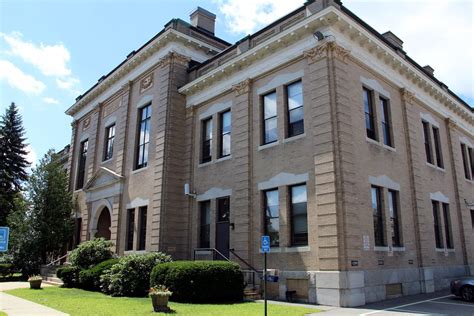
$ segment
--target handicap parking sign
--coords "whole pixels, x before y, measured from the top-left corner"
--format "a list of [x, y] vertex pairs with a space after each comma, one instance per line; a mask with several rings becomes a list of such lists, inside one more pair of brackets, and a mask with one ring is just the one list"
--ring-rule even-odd
[[9, 227], [0, 227], [0, 252], [6, 252], [8, 249], [9, 231]]
[[270, 237], [268, 236], [261, 236], [261, 251], [264, 253], [269, 253], [270, 251]]

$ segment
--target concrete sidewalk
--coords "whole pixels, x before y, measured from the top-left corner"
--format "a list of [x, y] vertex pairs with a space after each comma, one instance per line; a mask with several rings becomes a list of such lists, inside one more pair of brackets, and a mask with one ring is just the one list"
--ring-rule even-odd
[[[48, 307], [23, 299], [3, 292], [4, 291], [19, 288], [29, 288], [29, 282], [2, 282], [0, 285], [0, 310], [7, 313], [10, 316], [46, 316], [67, 316], [68, 314], [63, 313]], [[51, 285], [41, 285], [46, 287]]]

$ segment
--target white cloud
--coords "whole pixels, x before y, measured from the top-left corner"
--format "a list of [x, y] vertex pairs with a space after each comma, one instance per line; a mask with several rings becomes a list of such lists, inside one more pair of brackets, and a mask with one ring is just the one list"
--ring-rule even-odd
[[74, 93], [78, 93], [80, 92], [76, 89], [74, 88], [79, 84], [80, 80], [74, 77], [68, 77], [66, 78], [58, 78], [56, 79], [56, 83], [58, 87], [65, 90], [69, 90], [73, 92]]
[[35, 151], [34, 150], [31, 145], [27, 145], [26, 150], [28, 152], [26, 158], [27, 161], [31, 164], [29, 169], [30, 169], [36, 165], [37, 161], [37, 155]]
[[44, 83], [36, 79], [32, 76], [25, 73], [20, 69], [16, 67], [13, 63], [5, 60], [0, 60], [0, 80], [6, 80], [11, 87], [16, 88], [28, 94], [40, 94], [46, 87]]
[[45, 103], [50, 104], [59, 104], [59, 101], [57, 99], [50, 97], [44, 97], [43, 100]]

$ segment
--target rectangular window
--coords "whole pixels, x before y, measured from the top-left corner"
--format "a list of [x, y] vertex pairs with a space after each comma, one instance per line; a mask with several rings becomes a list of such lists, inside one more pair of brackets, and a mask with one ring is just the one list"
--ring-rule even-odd
[[473, 230], [474, 228], [474, 209], [472, 209], [470, 210], [471, 216], [471, 223]]
[[303, 101], [302, 82], [298, 81], [286, 87], [287, 96], [287, 100], [288, 114], [287, 112], [288, 120], [288, 137], [291, 137], [305, 133], [304, 132], [304, 116]]
[[265, 235], [270, 236], [270, 246], [279, 246], [279, 198], [278, 189], [272, 189], [264, 192], [264, 209], [265, 207], [264, 216], [265, 224], [264, 229]]
[[230, 221], [230, 197], [225, 197], [217, 199], [217, 222], [226, 222]]
[[201, 151], [202, 149], [201, 158], [201, 163], [203, 163], [208, 162], [212, 160], [212, 117], [202, 121], [202, 137], [201, 135], [202, 140]]
[[372, 91], [369, 90], [365, 88], [363, 88], [364, 109], [365, 113], [365, 117], [366, 133], [368, 138], [375, 140], [377, 140], [375, 126], [375, 115], [373, 107], [373, 100], [372, 102], [373, 95]]
[[449, 204], [445, 203], [442, 203], [443, 211], [444, 223], [444, 227], [446, 242], [446, 246], [448, 249], [452, 249], [455, 247], [453, 246], [452, 233], [451, 222], [449, 208]]
[[393, 147], [392, 134], [391, 120], [389, 104], [387, 99], [381, 98], [380, 99], [381, 124], [383, 133], [383, 138], [384, 144], [388, 146]]
[[103, 160], [105, 161], [111, 159], [113, 156], [113, 150], [115, 134], [115, 124], [112, 125], [106, 128], [105, 133], [105, 141], [104, 156]]
[[433, 164], [432, 148], [430, 131], [429, 124], [428, 122], [422, 121], [424, 137], [424, 144], [427, 161], [428, 163]]
[[263, 144], [266, 144], [274, 142], [278, 140], [277, 119], [277, 111], [276, 92], [273, 92], [264, 96], [263, 97], [263, 133], [264, 135], [263, 140]]
[[133, 250], [134, 227], [135, 215], [135, 209], [128, 209], [127, 212], [127, 220], [126, 239], [126, 245], [125, 250]]
[[442, 236], [442, 228], [440, 222], [439, 202], [435, 201], [432, 201], [433, 212], [434, 224], [434, 228], [435, 238], [436, 248], [444, 248], [444, 246]]
[[136, 170], [147, 166], [150, 137], [151, 119], [151, 103], [139, 110], [138, 142], [137, 151], [136, 166]]
[[76, 182], [76, 190], [81, 189], [82, 189], [84, 185], [85, 175], [86, 163], [88, 147], [88, 141], [87, 139], [83, 141], [82, 141], [80, 145], [79, 157], [78, 170]]
[[[465, 144], [461, 143], [461, 151], [463, 164], [464, 170], [465, 178], [471, 180], [472, 178], [471, 173], [469, 169], [469, 165], [468, 150], [467, 146]], [[472, 155], [472, 150], [471, 153]]]
[[474, 179], [474, 149], [469, 147], [468, 148], [468, 155], [470, 160], [471, 174], [471, 179]]
[[393, 190], [388, 190], [388, 203], [390, 218], [391, 234], [392, 242], [392, 246], [397, 247], [401, 247], [401, 236], [400, 232], [401, 228], [400, 223], [400, 217], [398, 203], [398, 192]]
[[384, 219], [383, 212], [382, 199], [382, 195], [381, 188], [374, 186], [371, 187], [372, 203], [373, 216], [374, 236], [374, 242], [375, 246], [386, 246], [385, 239]]
[[200, 230], [199, 247], [202, 248], [210, 248], [210, 201], [203, 201], [205, 202], [200, 202]]
[[436, 158], [436, 163], [438, 167], [443, 168], [444, 168], [441, 145], [440, 138], [439, 130], [438, 128], [433, 126], [432, 128], [434, 141], [434, 147]]
[[146, 244], [146, 238], [147, 218], [147, 206], [144, 206], [139, 208], [139, 226], [138, 230], [139, 234], [138, 239], [137, 250], [145, 250]]
[[229, 110], [220, 114], [220, 132], [219, 157], [225, 157], [230, 155], [231, 151], [231, 111]]
[[307, 195], [306, 184], [302, 185], [290, 186], [290, 203], [291, 225], [291, 242], [292, 246], [303, 246], [308, 245], [308, 236], [307, 213]]

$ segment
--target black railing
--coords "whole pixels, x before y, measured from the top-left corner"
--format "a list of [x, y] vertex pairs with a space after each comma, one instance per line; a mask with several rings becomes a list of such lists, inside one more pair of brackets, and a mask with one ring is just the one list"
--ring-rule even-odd
[[229, 249], [230, 253], [238, 259], [251, 270], [242, 270], [243, 276], [244, 276], [245, 286], [250, 285], [255, 286], [256, 284], [255, 280], [257, 275], [259, 279], [261, 279], [263, 275], [263, 271], [259, 271], [256, 269], [249, 263], [244, 259], [237, 254], [234, 249]]
[[221, 260], [225, 260], [230, 262], [230, 260], [218, 250], [214, 248], [195, 248], [194, 251], [193, 256], [193, 260]]

